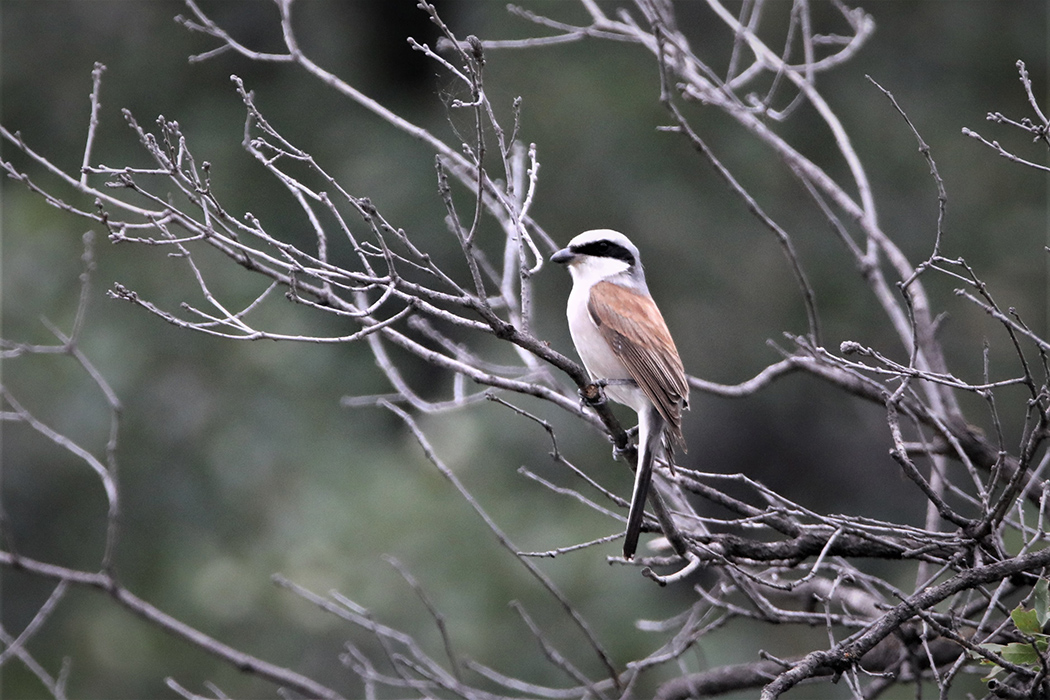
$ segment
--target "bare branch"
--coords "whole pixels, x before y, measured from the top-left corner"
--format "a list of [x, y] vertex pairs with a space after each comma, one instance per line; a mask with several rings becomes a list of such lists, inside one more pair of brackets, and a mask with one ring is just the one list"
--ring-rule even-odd
[[341, 697], [338, 693], [300, 674], [274, 665], [232, 648], [163, 612], [130, 592], [108, 574], [84, 572], [38, 561], [0, 551], [0, 564], [46, 578], [74, 585], [97, 589], [106, 592], [119, 605], [161, 629], [227, 662], [234, 667], [312, 697], [337, 699]]

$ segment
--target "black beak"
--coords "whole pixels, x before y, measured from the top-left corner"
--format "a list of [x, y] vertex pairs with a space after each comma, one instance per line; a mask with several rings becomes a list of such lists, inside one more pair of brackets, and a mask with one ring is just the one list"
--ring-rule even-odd
[[575, 258], [575, 254], [570, 249], [566, 248], [560, 250], [553, 254], [550, 260], [553, 263], [566, 264], [571, 262]]

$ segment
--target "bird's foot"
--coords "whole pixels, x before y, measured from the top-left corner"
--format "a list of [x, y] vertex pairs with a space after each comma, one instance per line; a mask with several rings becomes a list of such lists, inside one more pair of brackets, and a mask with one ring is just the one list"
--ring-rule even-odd
[[579, 390], [579, 394], [583, 403], [590, 406], [599, 406], [605, 403], [606, 399], [605, 391], [605, 387], [610, 386], [637, 386], [637, 384], [633, 379], [627, 378], [617, 378], [613, 379], [605, 378], [600, 378], [595, 380], [591, 383]]
[[618, 446], [614, 444], [612, 453], [613, 459], [618, 461], [622, 458], [629, 463], [633, 462], [632, 457], [637, 452], [636, 440], [639, 430], [638, 425], [625, 431], [629, 441], [622, 447]]
[[606, 398], [604, 390], [605, 385], [603, 379], [589, 384], [578, 391], [582, 404], [588, 406], [596, 407], [606, 403]]

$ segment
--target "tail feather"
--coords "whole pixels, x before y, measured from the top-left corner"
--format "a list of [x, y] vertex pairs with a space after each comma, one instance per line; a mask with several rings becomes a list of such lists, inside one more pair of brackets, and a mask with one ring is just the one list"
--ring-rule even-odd
[[624, 559], [632, 559], [636, 551], [644, 515], [647, 497], [651, 482], [654, 461], [658, 450], [662, 444], [664, 422], [655, 408], [651, 407], [639, 416], [639, 433], [637, 466], [634, 485], [623, 546]]

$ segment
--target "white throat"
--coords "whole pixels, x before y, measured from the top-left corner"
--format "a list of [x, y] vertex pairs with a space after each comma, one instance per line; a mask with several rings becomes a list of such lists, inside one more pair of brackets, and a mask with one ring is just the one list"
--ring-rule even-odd
[[598, 282], [605, 280], [614, 281], [625, 286], [635, 286], [629, 281], [630, 277], [626, 274], [630, 268], [626, 262], [618, 259], [599, 257], [586, 256], [570, 264], [569, 269], [575, 287], [588, 289]]

